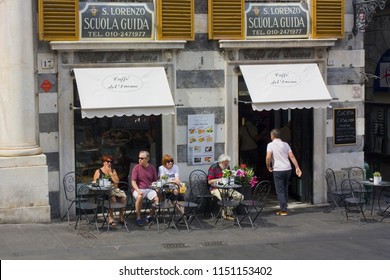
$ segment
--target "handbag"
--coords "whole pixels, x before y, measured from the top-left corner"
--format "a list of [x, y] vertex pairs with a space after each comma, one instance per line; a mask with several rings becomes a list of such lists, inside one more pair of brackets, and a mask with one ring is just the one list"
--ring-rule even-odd
[[118, 188], [115, 188], [111, 190], [110, 196], [121, 197], [119, 198], [123, 197], [126, 197], [126, 193], [122, 190]]

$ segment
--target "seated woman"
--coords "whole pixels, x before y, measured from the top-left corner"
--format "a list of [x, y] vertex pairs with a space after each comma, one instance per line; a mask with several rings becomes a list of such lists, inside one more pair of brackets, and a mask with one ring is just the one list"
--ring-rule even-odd
[[[113, 157], [110, 155], [103, 155], [101, 159], [103, 163], [103, 166], [95, 171], [93, 178], [93, 182], [97, 182], [100, 179], [108, 177], [110, 181], [114, 184], [115, 187], [118, 187], [117, 182], [118, 184], [119, 180], [116, 170], [112, 168]], [[121, 203], [126, 203], [126, 194], [122, 191], [118, 189], [118, 191], [112, 191], [110, 194], [110, 199], [111, 203], [116, 203], [117, 201]], [[114, 220], [114, 216], [113, 209], [109, 209], [109, 213], [108, 222], [111, 226], [117, 226]], [[119, 212], [119, 222], [122, 223], [124, 222], [123, 207]]]
[[[172, 156], [168, 154], [165, 154], [162, 159], [162, 164], [158, 169], [158, 175], [159, 179], [162, 179], [162, 175], [167, 177], [167, 182], [173, 182], [179, 185], [180, 187], [181, 182], [179, 178], [179, 171], [178, 166], [174, 164], [174, 161]], [[178, 197], [179, 191], [178, 189], [174, 189], [174, 195]]]
[[[165, 154], [162, 159], [162, 164], [158, 169], [158, 175], [159, 179], [162, 179], [162, 176], [166, 175], [167, 179], [167, 183], [172, 182], [176, 183], [179, 187], [181, 184], [181, 182], [179, 178], [179, 171], [178, 166], [174, 164], [174, 161], [172, 156], [168, 154]], [[179, 194], [179, 190], [178, 188], [174, 188], [172, 192], [172, 193], [175, 197], [172, 198], [174, 199], [178, 198]], [[184, 209], [181, 209], [178, 205], [178, 209], [182, 214], [183, 210]]]

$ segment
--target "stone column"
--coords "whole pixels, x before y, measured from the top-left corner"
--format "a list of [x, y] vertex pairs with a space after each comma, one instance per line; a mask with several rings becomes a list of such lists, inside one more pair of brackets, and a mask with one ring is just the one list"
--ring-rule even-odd
[[33, 26], [33, 15], [34, 11], [31, 0], [0, 0], [0, 16], [1, 20], [0, 29], [0, 149], [0, 223], [50, 222], [50, 207], [48, 201], [48, 170], [45, 157], [37, 143], [37, 135], [36, 130], [37, 124], [34, 70]]
[[0, 27], [0, 93], [1, 118], [0, 116], [0, 156], [19, 156], [40, 154], [41, 150], [36, 143], [36, 129], [34, 85], [34, 64], [32, 18], [32, 8], [31, 1], [15, 0], [5, 0], [0, 2], [0, 17], [2, 20]]

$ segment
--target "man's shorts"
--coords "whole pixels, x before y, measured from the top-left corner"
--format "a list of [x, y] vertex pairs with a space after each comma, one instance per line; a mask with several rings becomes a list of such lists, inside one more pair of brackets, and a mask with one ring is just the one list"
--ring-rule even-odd
[[[154, 199], [157, 195], [156, 191], [152, 189], [140, 189], [143, 195], [143, 198], [145, 198], [145, 197], [149, 199], [150, 200], [154, 200]], [[135, 189], [133, 192], [133, 196], [136, 200], [138, 196], [138, 193]]]

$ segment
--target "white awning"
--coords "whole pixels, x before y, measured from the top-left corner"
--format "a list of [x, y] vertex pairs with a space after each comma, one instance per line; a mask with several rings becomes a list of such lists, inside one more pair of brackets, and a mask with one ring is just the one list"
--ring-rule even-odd
[[239, 65], [252, 100], [252, 106], [254, 110], [270, 110], [304, 108], [324, 108], [328, 107], [331, 100], [332, 99], [326, 86], [319, 70], [317, 64], [274, 64], [270, 65]]
[[165, 71], [163, 67], [145, 67], [123, 68], [120, 67], [116, 68], [75, 68], [74, 70], [80, 101], [83, 118], [122, 116], [139, 115], [147, 115], [174, 114], [175, 110], [175, 106], [167, 79]]

